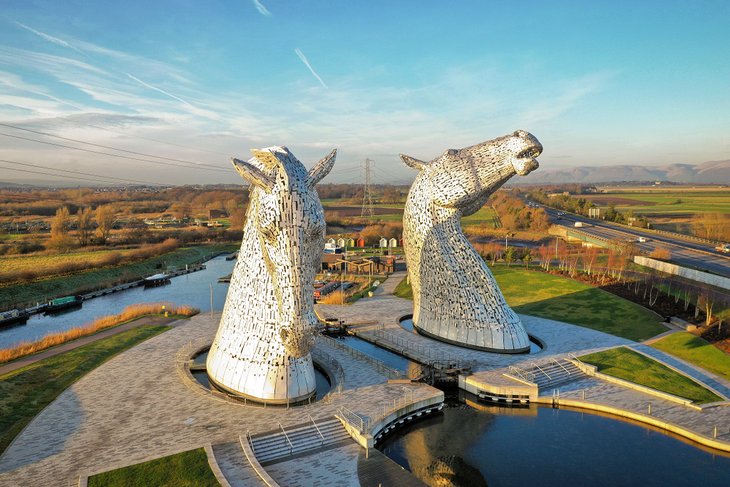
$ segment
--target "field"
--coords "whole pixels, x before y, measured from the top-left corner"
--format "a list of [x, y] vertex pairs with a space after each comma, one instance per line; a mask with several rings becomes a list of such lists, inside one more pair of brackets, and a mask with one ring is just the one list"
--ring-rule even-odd
[[[638, 341], [657, 335], [666, 330], [660, 323], [660, 317], [649, 310], [600, 289], [566, 278], [537, 271], [527, 270], [521, 267], [498, 265], [491, 269], [508, 303], [516, 312], [575, 324], [607, 333]], [[410, 287], [404, 280], [396, 289], [397, 295], [408, 298]]]
[[0, 261], [0, 274], [9, 273], [21, 273], [27, 270], [35, 270], [39, 268], [49, 267], [53, 267], [69, 263], [86, 262], [90, 260], [96, 261], [107, 255], [112, 253], [127, 254], [134, 251], [131, 249], [120, 250], [108, 249], [101, 250], [70, 252], [71, 253], [18, 255], [4, 256]]
[[688, 399], [700, 404], [714, 402], [721, 400], [717, 395], [699, 385], [685, 376], [676, 372], [648, 357], [623, 347], [619, 347], [579, 357], [582, 361], [597, 366], [600, 372], [664, 392]]
[[6, 449], [14, 437], [44, 408], [49, 404], [63, 391], [83, 376], [113, 356], [151, 337], [168, 330], [168, 326], [141, 326], [95, 342], [62, 354], [48, 358], [7, 374], [0, 376], [0, 454]]
[[[373, 210], [374, 216], [369, 218], [372, 223], [382, 222], [402, 222], [404, 205], [395, 203], [393, 204], [377, 204], [373, 205]], [[335, 214], [340, 218], [360, 218], [362, 208], [361, 205], [344, 205], [342, 200], [328, 200], [323, 202], [323, 207], [326, 212]], [[490, 228], [494, 228], [494, 222], [496, 214], [493, 208], [489, 206], [485, 206], [473, 214], [462, 218], [462, 225], [465, 227], [477, 225], [486, 225]]]
[[123, 487], [137, 485], [151, 487], [212, 487], [220, 485], [209, 467], [207, 456], [203, 448], [188, 451], [92, 476], [88, 480], [88, 487]]
[[646, 188], [629, 189], [625, 188], [598, 188], [609, 192], [600, 194], [586, 195], [580, 195], [600, 206], [615, 205], [617, 210], [624, 211], [631, 211], [649, 216], [655, 216], [688, 215], [705, 212], [717, 212], [730, 215], [730, 188], [719, 188], [705, 189], [665, 186], [660, 189]]

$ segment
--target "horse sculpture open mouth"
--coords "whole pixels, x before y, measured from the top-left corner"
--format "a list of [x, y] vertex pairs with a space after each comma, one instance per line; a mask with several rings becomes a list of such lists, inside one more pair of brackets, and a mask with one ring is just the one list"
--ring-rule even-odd
[[543, 149], [541, 144], [535, 140], [535, 141], [529, 141], [530, 145], [517, 154], [513, 163], [514, 168], [517, 174], [521, 176], [525, 176], [540, 166], [536, 159], [542, 152]]

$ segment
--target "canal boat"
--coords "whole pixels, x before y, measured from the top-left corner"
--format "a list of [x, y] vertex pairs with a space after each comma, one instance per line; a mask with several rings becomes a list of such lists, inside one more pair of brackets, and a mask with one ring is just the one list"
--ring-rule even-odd
[[159, 273], [145, 278], [143, 281], [144, 288], [155, 287], [165, 285], [171, 283], [169, 275], [163, 273]]
[[4, 312], [0, 312], [0, 327], [25, 324], [28, 320], [30, 314], [23, 310], [14, 309]]
[[50, 301], [44, 310], [46, 314], [51, 313], [62, 311], [73, 308], [81, 307], [83, 302], [83, 298], [78, 295], [73, 296], [68, 296], [54, 299]]

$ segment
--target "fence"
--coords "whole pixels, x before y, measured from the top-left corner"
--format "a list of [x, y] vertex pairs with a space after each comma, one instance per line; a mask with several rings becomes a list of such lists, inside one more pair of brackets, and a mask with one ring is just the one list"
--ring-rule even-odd
[[401, 379], [405, 378], [405, 374], [387, 366], [380, 361], [364, 353], [354, 349], [339, 341], [330, 337], [321, 335], [316, 339], [330, 347], [342, 351], [359, 360], [367, 363], [377, 370], [377, 372], [390, 379]]

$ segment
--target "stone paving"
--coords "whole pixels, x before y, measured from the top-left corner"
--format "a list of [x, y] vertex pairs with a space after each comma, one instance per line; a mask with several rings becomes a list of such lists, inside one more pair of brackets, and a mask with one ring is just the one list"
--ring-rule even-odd
[[204, 446], [235, 442], [248, 430], [252, 434], [274, 430], [278, 421], [285, 427], [309, 421], [309, 414], [316, 419], [332, 416], [343, 405], [362, 415], [377, 416], [385, 404], [412, 391], [415, 400], [442, 392], [425, 385], [390, 384], [367, 365], [335, 349], [328, 349], [327, 353], [339, 360], [345, 372], [345, 386], [342, 393], [333, 395], [329, 400], [295, 408], [242, 406], [225, 402], [199, 392], [197, 387], [184, 383], [176, 369], [176, 352], [196, 341], [214, 336], [219, 315], [198, 316], [115, 357], [88, 374], [64, 392], [32, 421], [0, 458], [0, 486], [35, 485], [71, 485], [83, 474], [88, 475]]
[[350, 444], [310, 455], [296, 458], [267, 466], [266, 471], [280, 486], [295, 487], [325, 486], [348, 487], [359, 487], [357, 472], [358, 460], [363, 449], [354, 442]]
[[[730, 444], [730, 407], [724, 406], [706, 408], [700, 411], [651, 395], [616, 385], [590, 377], [586, 377], [582, 379], [560, 387], [560, 398], [570, 399], [607, 406], [653, 417], [685, 428], [711, 438], [714, 434], [714, 427], [718, 428], [717, 439]], [[545, 391], [545, 396], [552, 396], [552, 391]], [[651, 403], [651, 413], [648, 412]]]

